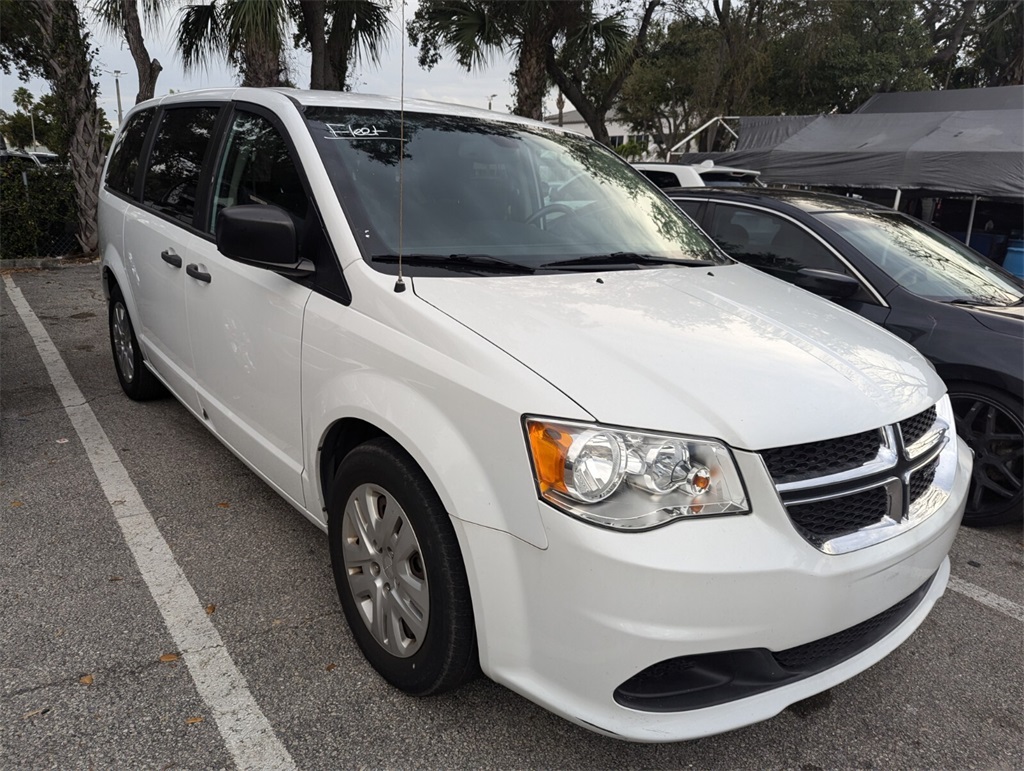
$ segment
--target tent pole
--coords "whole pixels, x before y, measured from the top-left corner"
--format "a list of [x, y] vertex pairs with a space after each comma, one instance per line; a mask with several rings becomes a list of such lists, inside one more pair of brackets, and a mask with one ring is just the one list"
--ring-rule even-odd
[[902, 191], [897, 188], [896, 190], [895, 199], [892, 207], [894, 210], [898, 210], [901, 199], [901, 195]]
[[968, 225], [966, 233], [965, 244], [969, 247], [972, 233], [976, 210], [976, 206], [978, 199], [978, 195], [973, 195]]

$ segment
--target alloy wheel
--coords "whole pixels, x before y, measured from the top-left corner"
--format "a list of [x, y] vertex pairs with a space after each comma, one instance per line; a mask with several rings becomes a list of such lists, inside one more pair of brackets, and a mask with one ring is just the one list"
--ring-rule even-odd
[[1018, 418], [994, 400], [979, 394], [951, 394], [951, 401], [955, 416], [957, 432], [973, 450], [975, 454], [972, 482], [967, 504], [967, 512], [981, 514], [1008, 506], [1021, 496], [1024, 473], [1024, 427]]

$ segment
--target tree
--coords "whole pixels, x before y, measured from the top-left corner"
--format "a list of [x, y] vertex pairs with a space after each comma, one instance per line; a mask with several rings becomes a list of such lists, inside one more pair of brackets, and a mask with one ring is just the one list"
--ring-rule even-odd
[[454, 53], [457, 62], [469, 72], [486, 66], [491, 55], [511, 49], [517, 63], [513, 73], [515, 102], [512, 113], [539, 120], [543, 118], [543, 98], [548, 88], [545, 61], [545, 45], [556, 34], [558, 14], [579, 3], [572, 1], [524, 0], [520, 2], [503, 2], [499, 0], [422, 0], [407, 30], [410, 42], [420, 48], [419, 65], [429, 70], [440, 61], [442, 48]]
[[577, 109], [590, 129], [595, 139], [607, 145], [610, 141], [605, 119], [617, 100], [624, 82], [643, 51], [655, 9], [661, 4], [661, 0], [643, 0], [643, 13], [636, 32], [631, 35], [621, 13], [616, 13], [604, 18], [597, 18], [590, 3], [583, 4], [578, 17], [564, 27], [558, 50], [554, 41], [548, 41], [545, 53], [546, 71], [559, 89]]
[[939, 88], [987, 87], [1024, 84], [1024, 0], [918, 0], [918, 9], [922, 23], [929, 32], [934, 50], [927, 64], [928, 70]]
[[766, 49], [768, 65], [760, 88], [771, 111], [798, 114], [850, 112], [876, 92], [926, 90], [932, 85], [924, 68], [931, 53], [930, 39], [919, 18], [912, 0], [863, 0], [853, 3], [842, 0], [793, 0], [778, 4], [773, 19], [774, 30]]
[[[596, 12], [594, 0], [422, 0], [408, 31], [410, 41], [420, 49], [419, 64], [428, 70], [440, 60], [442, 49], [451, 51], [460, 65], [471, 71], [486, 65], [490, 55], [511, 50], [516, 62], [513, 74], [515, 98], [514, 113], [539, 120], [543, 118], [543, 100], [551, 78], [581, 113], [599, 139], [607, 140], [604, 117], [642, 43], [642, 35], [638, 44], [631, 48], [621, 12], [602, 17]], [[643, 0], [647, 10], [642, 29], [660, 0]]]
[[[13, 146], [22, 149], [29, 148], [41, 143], [51, 150], [60, 154], [66, 154], [68, 147], [68, 133], [60, 122], [56, 100], [52, 94], [44, 94], [37, 102], [27, 88], [19, 87], [12, 93], [12, 99], [18, 108], [13, 114], [0, 111], [0, 132], [11, 139]], [[110, 127], [103, 115], [102, 123], [109, 132]]]
[[31, 147], [33, 143], [33, 128], [29, 113], [20, 110], [10, 113], [0, 110], [0, 134], [8, 141], [9, 146], [19, 149], [25, 149]]
[[957, 79], [954, 87], [975, 86], [993, 87], [1011, 85], [1024, 85], [1024, 0], [982, 0], [974, 30], [965, 47], [972, 65], [970, 72]]
[[187, 5], [181, 9], [177, 35], [177, 45], [186, 72], [208, 63], [218, 56], [226, 55], [228, 61], [238, 68], [244, 86], [263, 87], [287, 85], [287, 69], [284, 62], [284, 41], [290, 24], [286, 0], [212, 0], [208, 4]]
[[[135, 104], [153, 98], [158, 77], [163, 67], [157, 59], [151, 59], [145, 44], [139, 10], [138, 0], [92, 0], [91, 7], [103, 25], [109, 30], [123, 34], [133, 58], [137, 70], [138, 88]], [[159, 19], [161, 8], [164, 0], [143, 0], [143, 14], [149, 22], [155, 22]]]
[[378, 63], [389, 24], [387, 5], [373, 0], [298, 0], [290, 7], [298, 25], [296, 44], [307, 45], [311, 53], [311, 89], [344, 91], [348, 89], [348, 75], [351, 64], [363, 58]]
[[0, 69], [9, 74], [16, 72], [21, 81], [27, 81], [34, 76], [43, 77], [43, 53], [38, 41], [39, 33], [35, 20], [34, 10], [21, 0], [0, 0]]
[[[933, 86], [926, 70], [936, 45], [920, 14], [921, 0], [713, 0], [708, 6], [688, 0], [675, 0], [673, 20], [656, 37], [650, 54], [636, 66], [623, 88], [622, 111], [636, 129], [664, 137], [663, 147], [671, 147], [685, 134], [718, 115], [806, 114], [850, 111], [877, 91], [920, 90]], [[723, 150], [732, 138], [717, 127], [701, 135], [701, 150]], [[964, 6], [972, 0], [926, 0], [932, 2]]]
[[17, 70], [26, 80], [30, 74], [41, 75], [49, 82], [59, 122], [67, 139], [67, 149], [75, 190], [79, 243], [86, 253], [94, 252], [98, 244], [96, 217], [99, 180], [103, 157], [103, 118], [96, 102], [97, 87], [92, 79], [93, 50], [76, 4], [62, 0], [38, 0], [32, 3], [5, 0], [0, 6], [4, 22], [0, 36], [0, 64], [6, 72]]
[[709, 52], [714, 45], [715, 33], [711, 25], [695, 20], [675, 20], [658, 25], [651, 33], [651, 52], [636, 63], [623, 85], [617, 107], [620, 117], [632, 126], [634, 132], [651, 135], [660, 157], [665, 158], [667, 154], [694, 126], [694, 116], [699, 110], [702, 90], [707, 86], [706, 70], [699, 63], [712, 59]]
[[[34, 118], [32, 112], [35, 102], [33, 95], [24, 87], [19, 87], [12, 93], [12, 100], [16, 107], [29, 118], [31, 144], [34, 149], [37, 145], [37, 139]], [[18, 147], [24, 147], [25, 143], [20, 143]]]

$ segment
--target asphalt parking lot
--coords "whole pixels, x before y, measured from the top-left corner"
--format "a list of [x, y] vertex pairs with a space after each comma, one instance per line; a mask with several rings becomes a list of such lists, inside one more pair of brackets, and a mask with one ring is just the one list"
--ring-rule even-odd
[[[106, 313], [96, 265], [5, 273], [0, 299], [0, 434], [0, 545], [0, 768], [253, 768], [454, 767], [817, 769], [846, 768], [1024, 768], [1024, 592], [1021, 527], [961, 531], [953, 548], [951, 588], [910, 641], [869, 671], [764, 723], [717, 737], [669, 745], [632, 745], [589, 733], [484, 678], [441, 698], [413, 699], [391, 689], [365, 664], [346, 628], [334, 590], [326, 537], [274, 494], [172, 398], [140, 405], [123, 396], [110, 360]], [[160, 537], [132, 542], [133, 489]], [[40, 353], [38, 331], [25, 321], [26, 306], [57, 349]], [[62, 362], [81, 399], [52, 377]], [[88, 447], [110, 446], [117, 455], [97, 465]], [[201, 644], [182, 646], [182, 623], [189, 631]], [[115, 468], [123, 468], [129, 482], [117, 488]], [[96, 425], [83, 435], [81, 425], [90, 411]]]

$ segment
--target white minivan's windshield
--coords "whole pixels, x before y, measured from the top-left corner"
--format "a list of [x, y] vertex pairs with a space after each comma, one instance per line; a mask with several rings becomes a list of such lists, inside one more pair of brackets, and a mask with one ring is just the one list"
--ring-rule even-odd
[[987, 306], [1005, 306], [1019, 304], [1024, 296], [1024, 291], [1014, 278], [954, 239], [917, 220], [892, 212], [830, 212], [817, 215], [875, 264], [909, 291], [919, 296], [943, 302], [955, 302]]
[[[367, 260], [379, 270], [393, 273], [400, 249], [408, 273], [431, 274], [454, 271], [484, 274], [628, 268], [651, 265], [701, 265], [731, 263], [673, 204], [613, 153], [586, 139], [543, 128], [456, 116], [406, 112], [403, 127], [396, 111], [307, 106], [304, 115]], [[404, 156], [399, 164], [399, 147], [404, 144]]]

